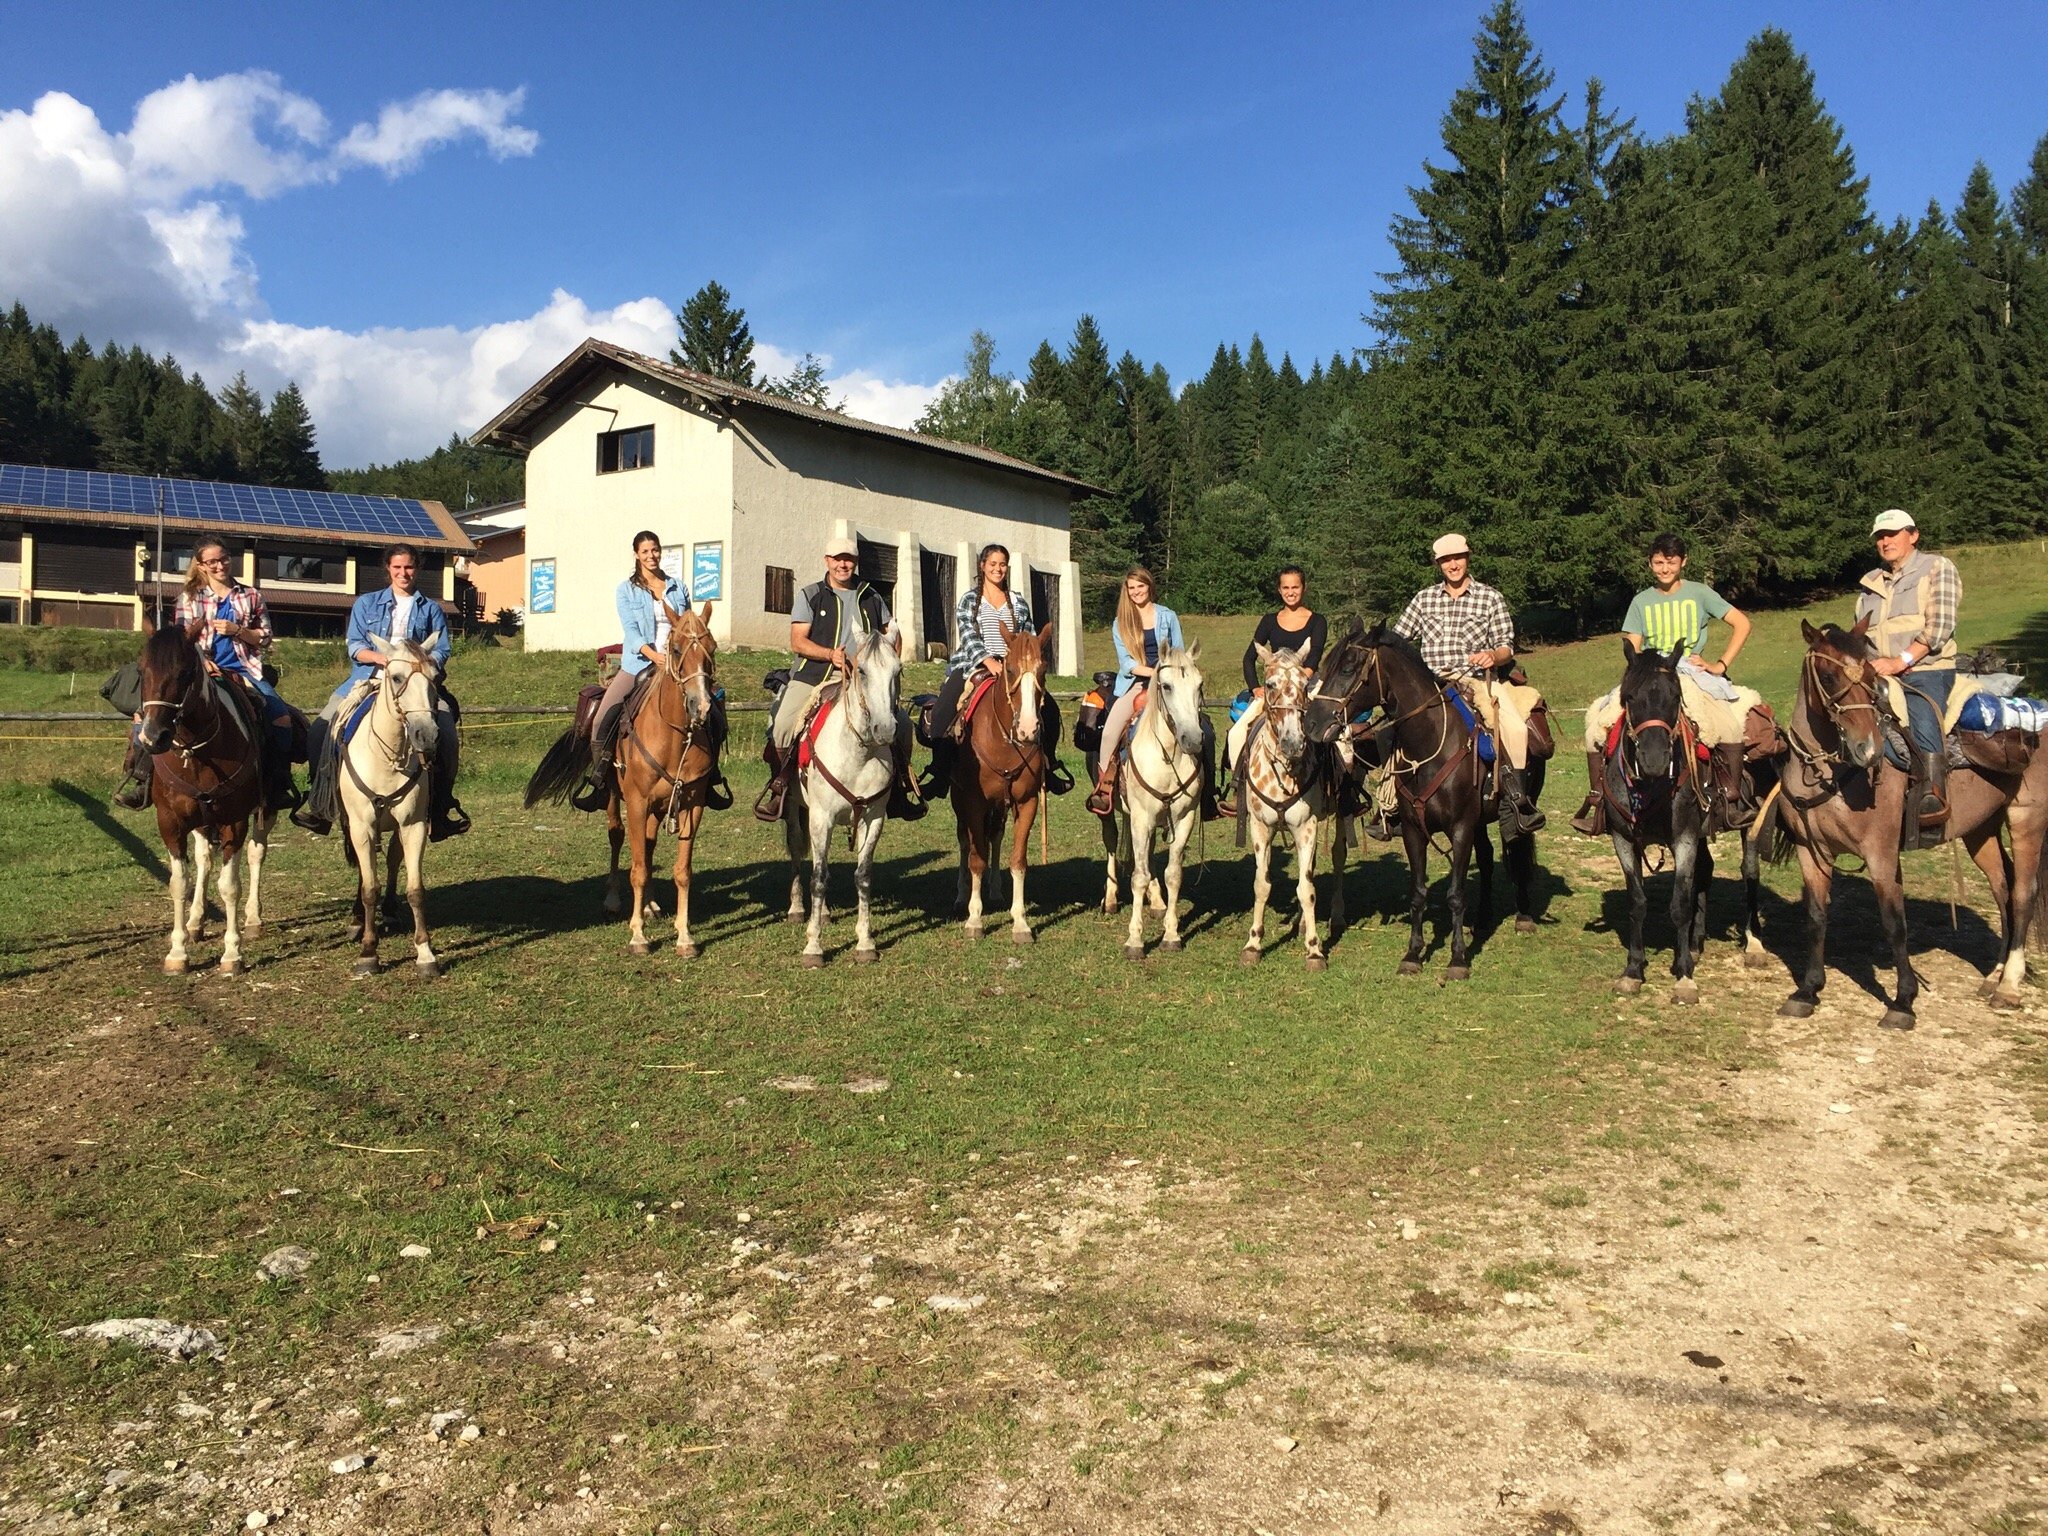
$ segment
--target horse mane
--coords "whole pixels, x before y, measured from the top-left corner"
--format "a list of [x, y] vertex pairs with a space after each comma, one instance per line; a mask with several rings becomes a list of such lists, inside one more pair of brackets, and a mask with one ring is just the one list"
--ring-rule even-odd
[[1396, 631], [1384, 621], [1375, 624], [1365, 636], [1368, 643], [1394, 651], [1410, 661], [1427, 676], [1434, 677], [1435, 673], [1426, 661], [1418, 644], [1414, 641]]
[[169, 672], [177, 667], [184, 654], [191, 650], [192, 643], [182, 628], [167, 626], [156, 630], [146, 639], [141, 658], [144, 664], [160, 672]]
[[1875, 644], [1867, 633], [1861, 636], [1834, 623], [1828, 623], [1820, 626], [1820, 633], [1824, 642], [1850, 656], [1865, 660], [1876, 655]]

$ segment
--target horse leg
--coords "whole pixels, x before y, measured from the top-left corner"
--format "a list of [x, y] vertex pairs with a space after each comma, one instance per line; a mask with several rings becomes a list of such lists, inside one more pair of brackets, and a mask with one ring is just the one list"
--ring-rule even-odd
[[650, 804], [628, 800], [625, 818], [632, 828], [630, 875], [631, 909], [628, 954], [644, 957], [649, 951], [644, 925], [653, 842], [658, 834], [656, 813]]
[[1028, 944], [1036, 940], [1026, 917], [1025, 884], [1030, 834], [1038, 809], [1038, 796], [1033, 796], [1018, 808], [1013, 824], [1009, 869], [1011, 874], [1011, 935], [1013, 943]]
[[1329, 938], [1331, 943], [1335, 943], [1346, 926], [1345, 877], [1348, 843], [1347, 819], [1339, 810], [1332, 813], [1333, 829], [1333, 895], [1329, 924]]
[[383, 907], [388, 925], [395, 928], [402, 919], [398, 898], [399, 885], [404, 855], [402, 831], [394, 826], [385, 848], [386, 888], [383, 900]]
[[1314, 872], [1319, 826], [1317, 818], [1309, 814], [1293, 831], [1297, 864], [1297, 891], [1301, 909], [1300, 918], [1305, 947], [1306, 968], [1312, 972], [1326, 969], [1327, 962], [1317, 925]]
[[1493, 911], [1493, 885], [1495, 858], [1491, 833], [1482, 821], [1473, 834], [1473, 849], [1477, 864], [1478, 882], [1477, 906], [1471, 917], [1471, 935], [1475, 943], [1479, 937], [1482, 923], [1490, 927]]
[[252, 939], [260, 935], [263, 925], [260, 896], [262, 871], [267, 850], [267, 842], [273, 820], [272, 813], [260, 811], [252, 816], [244, 845], [247, 867], [248, 887], [244, 912], [243, 937]]
[[1911, 1030], [1915, 1025], [1915, 1005], [1919, 988], [1919, 978], [1911, 963], [1902, 877], [1897, 852], [1894, 847], [1887, 865], [1873, 861], [1869, 866], [1869, 876], [1877, 898], [1886, 937], [1893, 950], [1896, 980], [1895, 999], [1881, 1018], [1881, 1027]]
[[1674, 931], [1674, 945], [1671, 970], [1675, 983], [1672, 1001], [1682, 1004], [1698, 1003], [1698, 988], [1692, 977], [1696, 962], [1695, 941], [1694, 896], [1703, 841], [1696, 830], [1673, 830], [1673, 881], [1670, 905], [1670, 915]]
[[218, 880], [218, 888], [224, 915], [224, 947], [219, 969], [224, 976], [239, 976], [244, 970], [240, 947], [241, 933], [239, 842], [234, 826], [222, 828]]
[[1518, 934], [1533, 934], [1538, 928], [1533, 912], [1533, 887], [1535, 868], [1535, 839], [1523, 836], [1504, 846], [1503, 857], [1514, 885], [1516, 909], [1515, 929]]
[[398, 836], [402, 851], [406, 877], [406, 898], [412, 921], [416, 974], [423, 979], [436, 979], [442, 974], [439, 960], [432, 948], [425, 912], [425, 889], [423, 877], [423, 857], [428, 838], [428, 822], [423, 816], [400, 829]]
[[1979, 987], [1979, 996], [1987, 1000], [1993, 1000], [2000, 989], [2012, 949], [2015, 924], [2012, 903], [2014, 865], [1997, 833], [1996, 821], [1964, 840], [1969, 855], [1985, 875], [2001, 917], [2001, 952]]
[[1107, 915], [1114, 915], [1119, 908], [1118, 823], [1116, 816], [1098, 818], [1101, 824], [1101, 834], [1105, 847], [1106, 885], [1101, 910]]
[[1269, 871], [1273, 834], [1261, 815], [1255, 810], [1249, 815], [1254, 855], [1254, 903], [1246, 945], [1240, 954], [1240, 964], [1257, 964], [1262, 957], [1264, 921], [1271, 889]]
[[1700, 853], [1695, 875], [1693, 910], [1693, 934], [1692, 951], [1695, 966], [1707, 943], [1707, 921], [1712, 882], [1716, 867], [1712, 843], [1702, 830], [1699, 841]]
[[1160, 947], [1163, 952], [1174, 953], [1182, 949], [1178, 909], [1184, 866], [1184, 849], [1200, 818], [1198, 806], [1174, 822], [1170, 831], [1165, 876], [1163, 935]]
[[621, 912], [620, 881], [620, 856], [624, 841], [624, 827], [621, 817], [621, 800], [616, 791], [607, 802], [607, 830], [609, 846], [609, 862], [602, 910], [614, 917]]
[[1634, 995], [1642, 989], [1646, 967], [1646, 951], [1643, 937], [1648, 904], [1640, 851], [1621, 831], [1610, 831], [1610, 838], [1617, 861], [1626, 882], [1630, 910], [1625, 971], [1614, 985], [1614, 992], [1623, 995]]
[[1130, 871], [1131, 911], [1125, 946], [1126, 957], [1135, 961], [1144, 958], [1143, 927], [1147, 903], [1146, 895], [1151, 879], [1151, 842], [1153, 831], [1153, 812], [1149, 804], [1140, 805], [1134, 801], [1127, 812], [1132, 854]]
[[1744, 891], [1743, 965], [1748, 968], [1759, 969], [1767, 966], [1771, 961], [1761, 939], [1760, 904], [1760, 849], [1755, 838], [1747, 831], [1743, 832], [1741, 869]]
[[675, 950], [679, 957], [686, 960], [697, 958], [699, 951], [690, 933], [689, 914], [695, 840], [702, 822], [705, 806], [698, 804], [682, 808], [678, 816], [676, 857], [674, 870], [676, 891]]
[[[963, 857], [965, 935], [972, 940], [983, 936], [984, 888], [990, 860], [992, 809], [986, 806], [956, 806]], [[968, 791], [956, 789], [956, 795], [964, 795]]]
[[821, 968], [825, 962], [820, 930], [825, 919], [827, 891], [827, 857], [832, 824], [831, 814], [814, 804], [807, 806], [811, 868], [811, 897], [805, 947], [800, 962], [807, 968]]
[[855, 878], [857, 907], [854, 958], [856, 962], [872, 962], [879, 958], [871, 933], [870, 916], [873, 860], [885, 820], [883, 810], [871, 807], [861, 820]]
[[357, 858], [358, 892], [361, 917], [359, 956], [351, 974], [360, 978], [376, 974], [379, 968], [377, 952], [378, 940], [380, 870], [377, 856], [379, 852], [374, 813], [359, 823], [351, 823], [349, 829]]
[[806, 920], [804, 889], [805, 868], [810, 860], [810, 850], [806, 830], [808, 826], [807, 808], [801, 818], [798, 813], [804, 802], [797, 786], [792, 785], [792, 791], [785, 796], [784, 834], [791, 875], [790, 905], [786, 913], [786, 922], [801, 923]]
[[2037, 806], [2018, 805], [2009, 810], [2008, 821], [2012, 836], [2012, 862], [2014, 873], [2010, 897], [2012, 936], [1999, 986], [1992, 998], [1992, 1007], [2003, 1009], [2020, 1005], [2020, 988], [2026, 977], [2026, 958], [2031, 926], [2037, 915], [2042, 893], [2040, 881], [2044, 831]]
[[[1489, 840], [1484, 825], [1475, 819], [1464, 822], [1452, 832], [1449, 886], [1451, 953], [1446, 973], [1447, 980], [1467, 980], [1470, 974], [1466, 895], [1466, 875], [1475, 837], [1482, 841]], [[1487, 858], [1490, 864], [1491, 851], [1489, 846]]]
[[192, 862], [189, 893], [190, 899], [185, 919], [188, 938], [195, 943], [204, 937], [206, 903], [206, 885], [211, 869], [213, 845], [204, 832], [195, 831], [189, 834]]
[[1410, 901], [1410, 943], [1397, 971], [1402, 975], [1420, 974], [1424, 942], [1424, 925], [1428, 888], [1428, 837], [1419, 820], [1404, 815], [1402, 819], [1403, 840], [1409, 863], [1411, 880]]
[[970, 873], [971, 829], [972, 813], [965, 803], [966, 789], [956, 787], [953, 796], [956, 821], [956, 837], [959, 857], [954, 916], [962, 918], [969, 918], [971, 906], [978, 900], [978, 887]]
[[1832, 863], [1801, 845], [1799, 853], [1808, 931], [1808, 956], [1794, 992], [1777, 1012], [1782, 1017], [1805, 1018], [1812, 1014], [1825, 981], [1825, 949], [1829, 902], [1833, 872]]
[[187, 863], [185, 855], [185, 839], [182, 834], [176, 841], [166, 840], [166, 859], [168, 867], [171, 920], [168, 951], [162, 967], [166, 974], [183, 974], [187, 968], [186, 897]]

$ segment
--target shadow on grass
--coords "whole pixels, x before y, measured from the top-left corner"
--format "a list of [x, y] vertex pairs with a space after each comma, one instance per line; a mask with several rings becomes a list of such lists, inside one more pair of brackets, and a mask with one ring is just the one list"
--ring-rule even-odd
[[50, 785], [54, 794], [72, 804], [94, 828], [105, 834], [127, 853], [136, 864], [150, 873], [159, 882], [168, 881], [168, 870], [157, 844], [138, 834], [113, 815], [104, 796], [87, 790], [67, 780], [56, 780]]
[[[1347, 864], [1346, 898], [1348, 925], [1345, 933], [1373, 919], [1382, 927], [1406, 930], [1409, 918], [1410, 872], [1405, 850], [1399, 842], [1388, 844], [1369, 841], [1363, 845], [1364, 857]], [[1516, 900], [1513, 879], [1496, 841], [1491, 910], [1480, 911], [1476, 855], [1466, 875], [1467, 915], [1476, 930], [1467, 950], [1475, 963], [1503, 927], [1511, 933]], [[1425, 905], [1425, 963], [1449, 947], [1448, 870], [1437, 870], [1432, 877]], [[1553, 903], [1575, 894], [1572, 885], [1543, 861], [1543, 845], [1539, 843], [1530, 879], [1529, 913], [1539, 925], [1546, 921]]]

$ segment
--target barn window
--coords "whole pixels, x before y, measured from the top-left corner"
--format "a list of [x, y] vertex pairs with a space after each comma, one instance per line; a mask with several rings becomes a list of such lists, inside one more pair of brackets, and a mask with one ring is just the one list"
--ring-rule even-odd
[[649, 467], [654, 463], [654, 430], [650, 425], [600, 434], [598, 438], [598, 472], [602, 474]]
[[768, 565], [765, 570], [764, 610], [768, 612], [787, 614], [792, 611], [794, 598], [794, 574], [791, 568]]

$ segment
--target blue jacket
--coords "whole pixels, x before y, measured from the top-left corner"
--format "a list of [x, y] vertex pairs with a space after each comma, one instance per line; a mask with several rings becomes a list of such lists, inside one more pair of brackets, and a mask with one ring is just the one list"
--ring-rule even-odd
[[422, 590], [415, 589], [406, 636], [390, 635], [395, 599], [389, 586], [360, 595], [352, 606], [347, 631], [346, 646], [353, 665], [343, 689], [374, 676], [379, 669], [354, 659], [357, 651], [372, 648], [371, 636], [383, 635], [388, 639], [407, 639], [422, 645], [439, 668], [445, 669], [452, 642], [441, 604]]
[[[1167, 606], [1154, 602], [1154, 630], [1161, 655], [1170, 648], [1184, 646], [1178, 615]], [[1118, 696], [1127, 691], [1137, 682], [1134, 667], [1143, 662], [1143, 655], [1134, 658], [1127, 652], [1122, 636], [1112, 623], [1111, 632], [1118, 672], [1115, 688]]]
[[[652, 664], [640, 654], [641, 647], [654, 647], [659, 610], [652, 594], [634, 578], [620, 582], [616, 595], [616, 606], [622, 628], [623, 642], [620, 669], [630, 675], [636, 675]], [[664, 597], [669, 606], [679, 614], [690, 610], [689, 596], [676, 578], [666, 577]]]

